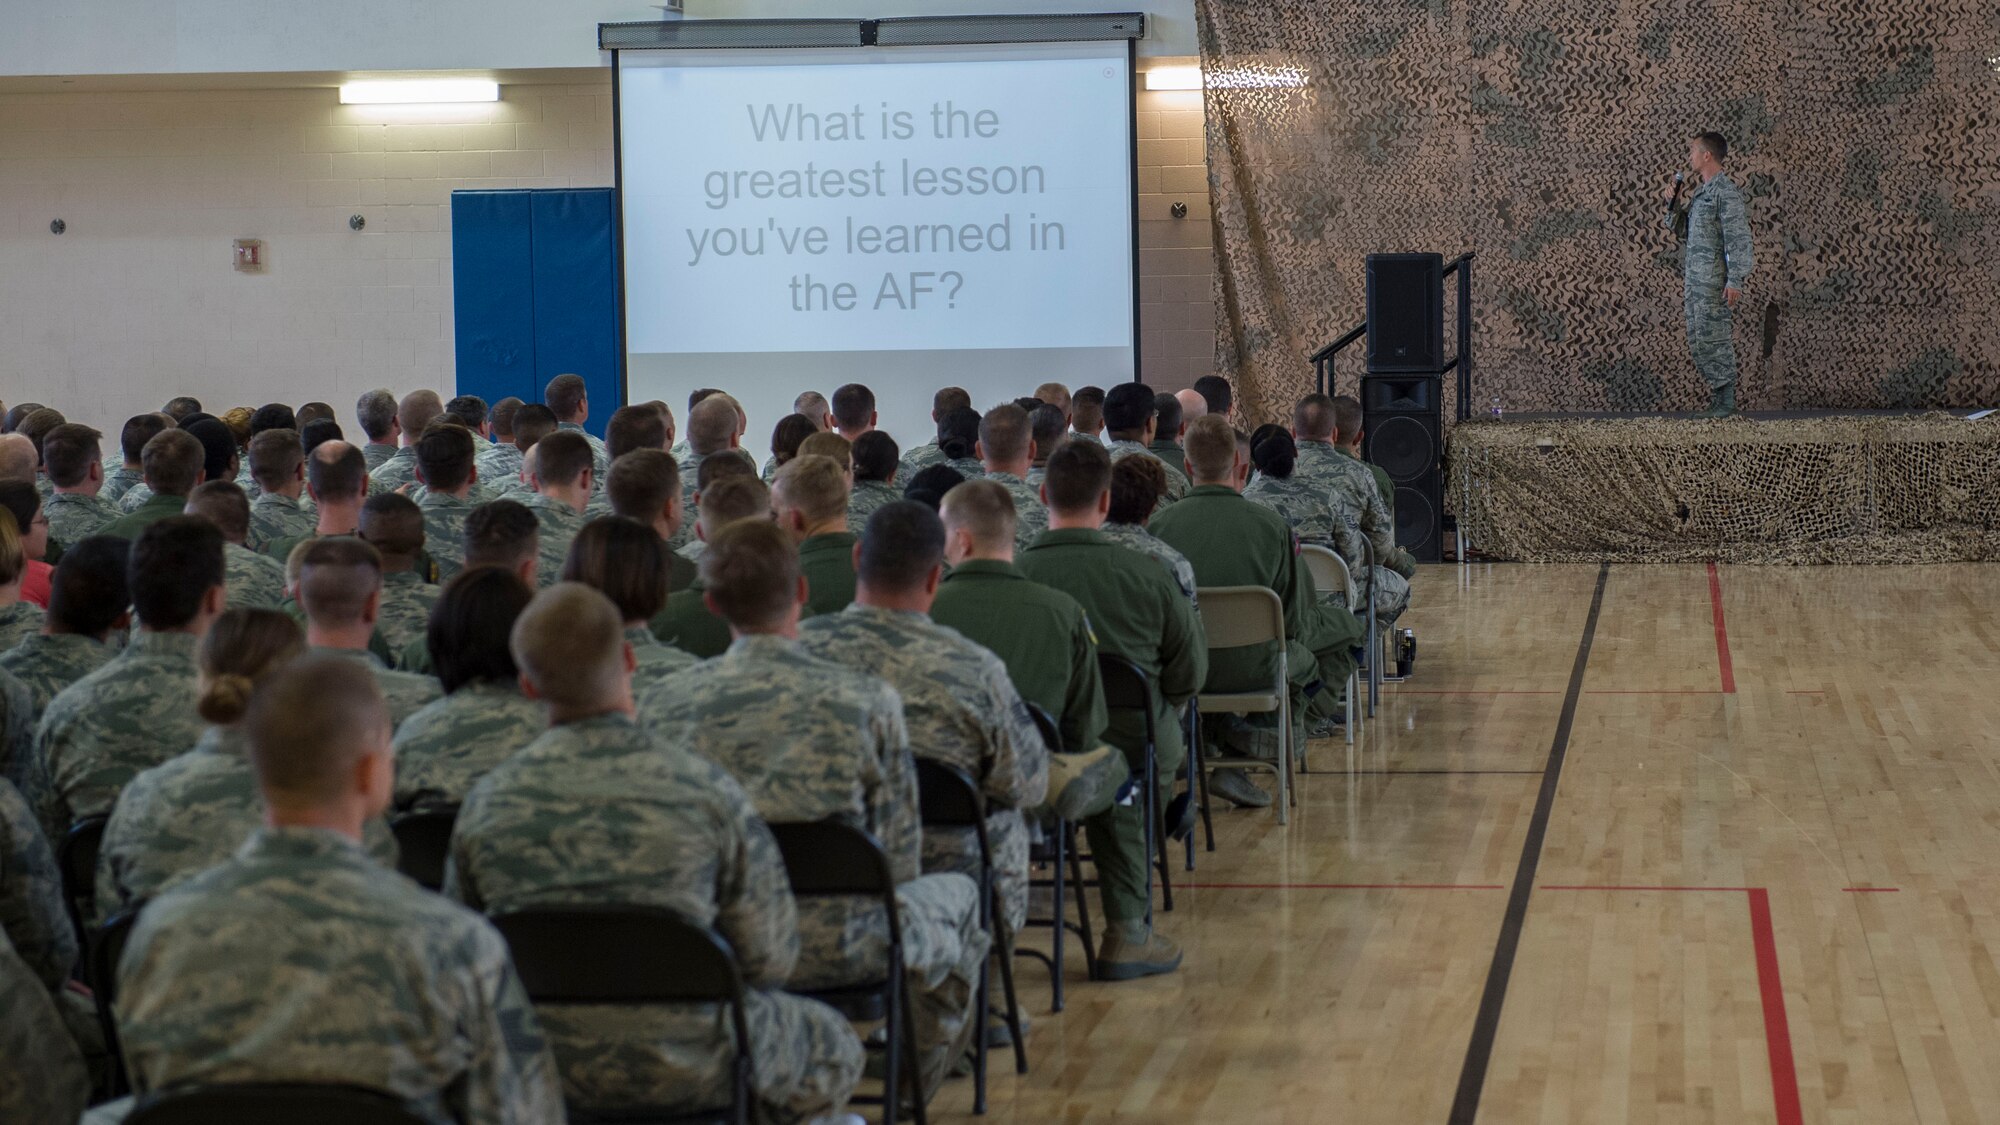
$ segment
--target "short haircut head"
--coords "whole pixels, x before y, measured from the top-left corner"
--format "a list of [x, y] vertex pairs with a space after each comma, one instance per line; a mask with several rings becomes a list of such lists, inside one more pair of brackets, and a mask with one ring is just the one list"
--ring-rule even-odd
[[294, 429], [300, 429], [315, 421], [335, 418], [335, 412], [331, 405], [324, 402], [315, 401], [301, 405], [296, 412]]
[[344, 440], [344, 433], [339, 424], [332, 418], [321, 418], [305, 423], [299, 433], [299, 438], [302, 454], [309, 455], [321, 445], [329, 441]]
[[1208, 375], [1196, 379], [1192, 387], [1205, 400], [1209, 413], [1214, 414], [1226, 415], [1231, 411], [1233, 397], [1231, 385], [1225, 377], [1217, 375]]
[[493, 404], [488, 415], [494, 432], [498, 436], [511, 438], [514, 433], [515, 418], [524, 401], [517, 397], [508, 396]]
[[816, 429], [820, 427], [831, 407], [824, 395], [816, 391], [805, 391], [795, 398], [793, 406], [794, 412], [808, 419]]
[[23, 402], [9, 408], [0, 422], [0, 433], [15, 433], [24, 418], [36, 411], [44, 408], [44, 404], [29, 402]]
[[782, 529], [767, 521], [745, 519], [729, 524], [709, 540], [699, 562], [702, 585], [723, 618], [738, 629], [765, 628], [783, 619], [797, 600], [800, 566], [796, 547]]
[[233, 478], [240, 451], [233, 434], [227, 425], [216, 418], [189, 419], [183, 428], [183, 432], [196, 438], [203, 447], [203, 473], [208, 481]]
[[536, 447], [536, 475], [542, 483], [561, 487], [576, 484], [585, 472], [594, 467], [594, 452], [582, 433], [574, 431], [558, 430], [543, 437]]
[[1302, 397], [1294, 409], [1293, 426], [1299, 438], [1307, 440], [1331, 440], [1336, 431], [1336, 413], [1334, 401], [1324, 394], [1314, 393]]
[[554, 414], [548, 407], [538, 404], [523, 404], [515, 413], [513, 433], [516, 448], [523, 453], [538, 444], [540, 440], [558, 429], [558, 423]]
[[668, 432], [665, 418], [656, 410], [647, 405], [626, 405], [614, 411], [607, 423], [605, 441], [607, 456], [613, 460], [632, 451], [644, 449], [658, 450], [666, 445]]
[[303, 462], [304, 452], [299, 433], [287, 428], [264, 430], [252, 438], [248, 452], [251, 476], [261, 489], [275, 491], [294, 478]]
[[850, 383], [837, 388], [831, 400], [831, 411], [838, 425], [844, 429], [857, 429], [867, 427], [877, 409], [876, 396], [867, 386], [857, 383]]
[[910, 500], [897, 500], [883, 506], [870, 517], [861, 536], [856, 566], [857, 580], [872, 588], [890, 592], [910, 590], [922, 585], [931, 571], [944, 562], [945, 532], [938, 513], [926, 505]]
[[589, 521], [574, 537], [561, 576], [564, 581], [584, 583], [604, 593], [618, 609], [623, 621], [648, 621], [664, 607], [668, 592], [666, 546], [652, 528], [632, 520], [614, 516]]
[[850, 468], [852, 463], [852, 442], [836, 432], [824, 431], [808, 436], [799, 447], [798, 456], [818, 456], [832, 459], [844, 470]]
[[736, 401], [725, 394], [717, 393], [704, 398], [690, 409], [687, 428], [687, 439], [690, 447], [695, 453], [704, 455], [717, 452], [728, 447], [731, 439], [737, 434], [740, 417]]
[[606, 493], [614, 514], [650, 525], [664, 510], [670, 500], [681, 493], [680, 473], [674, 458], [659, 448], [635, 450], [613, 459], [607, 474]]
[[1029, 413], [1031, 436], [1035, 443], [1037, 460], [1044, 461], [1064, 437], [1067, 423], [1063, 411], [1052, 404], [1044, 402]]
[[429, 615], [425, 639], [432, 666], [447, 695], [472, 682], [487, 681], [512, 686], [520, 673], [510, 649], [511, 630], [534, 593], [511, 569], [491, 565], [468, 568], [446, 584]]
[[427, 426], [443, 412], [442, 402], [436, 391], [428, 389], [418, 389], [404, 395], [397, 408], [397, 419], [405, 436], [413, 437], [422, 434]]
[[756, 466], [748, 454], [739, 449], [732, 449], [705, 456], [697, 469], [696, 492], [705, 491], [715, 482], [732, 477], [749, 477], [755, 479], [758, 475]]
[[1236, 433], [1223, 416], [1206, 415], [1189, 427], [1185, 442], [1187, 464], [1194, 479], [1211, 482], [1226, 480], [1231, 475], [1238, 446]]
[[364, 434], [370, 441], [379, 442], [387, 441], [397, 416], [397, 401], [388, 388], [377, 388], [364, 392], [358, 399], [356, 405], [357, 420]]
[[274, 430], [296, 430], [300, 424], [296, 413], [289, 405], [278, 403], [271, 403], [257, 409], [251, 416], [249, 425], [251, 439], [263, 432]]
[[933, 420], [942, 419], [944, 415], [954, 410], [972, 408], [971, 395], [964, 388], [953, 386], [941, 388], [933, 394]]
[[1110, 483], [1111, 494], [1107, 522], [1119, 524], [1143, 524], [1155, 509], [1168, 484], [1164, 466], [1155, 458], [1143, 456], [1129, 456], [1118, 460], [1111, 466]]
[[539, 546], [539, 521], [533, 510], [516, 501], [501, 499], [475, 506], [467, 516], [464, 528], [466, 566], [500, 566], [511, 570], [537, 554]]
[[447, 402], [444, 408], [445, 414], [461, 421], [470, 429], [476, 431], [488, 421], [488, 407], [485, 399], [475, 395], [459, 395]]
[[979, 437], [981, 417], [977, 412], [969, 408], [960, 408], [948, 412], [938, 420], [938, 447], [945, 456], [953, 460], [971, 458]]
[[35, 478], [39, 458], [33, 443], [20, 433], [0, 434], [0, 479], [9, 479], [33, 482]]
[[558, 582], [537, 594], [516, 620], [509, 645], [522, 674], [541, 697], [557, 707], [582, 708], [603, 704], [614, 698], [627, 676], [622, 660], [624, 622], [614, 604], [595, 588], [575, 582]]
[[1034, 397], [1044, 403], [1053, 406], [1060, 412], [1066, 414], [1070, 408], [1072, 400], [1071, 392], [1064, 384], [1057, 382], [1046, 382], [1035, 388]]
[[1074, 426], [1079, 432], [1093, 433], [1100, 429], [1104, 423], [1103, 406], [1106, 394], [1100, 387], [1086, 386], [1077, 390], [1072, 397], [1071, 412]]
[[48, 618], [57, 631], [95, 637], [111, 629], [130, 603], [127, 576], [131, 542], [116, 536], [90, 536], [68, 547], [53, 572]]
[[35, 411], [23, 418], [16, 432], [20, 433], [31, 441], [37, 453], [38, 461], [41, 457], [45, 440], [48, 434], [67, 423], [67, 418], [59, 411], [46, 407]]
[[143, 626], [157, 630], [179, 629], [196, 619], [208, 590], [225, 584], [224, 537], [215, 525], [202, 517], [181, 515], [159, 519], [146, 527], [133, 545], [128, 559], [127, 582], [135, 610]]
[[308, 480], [318, 500], [338, 502], [355, 500], [364, 493], [367, 474], [366, 459], [359, 448], [344, 442], [332, 441], [317, 447], [307, 462]]
[[984, 550], [995, 550], [1014, 541], [1018, 516], [1011, 494], [1000, 483], [990, 480], [971, 480], [953, 488], [943, 497], [940, 508], [941, 519], [947, 529], [968, 531], [975, 544]]
[[1332, 401], [1336, 439], [1344, 444], [1351, 443], [1363, 433], [1365, 413], [1359, 400], [1351, 396], [1341, 395]]
[[979, 427], [979, 443], [987, 461], [1005, 463], [1031, 455], [1033, 438], [1028, 413], [1019, 406], [1010, 403], [994, 407], [982, 416]]
[[1111, 465], [1108, 451], [1094, 440], [1070, 439], [1061, 443], [1050, 457], [1045, 471], [1044, 486], [1051, 509], [1064, 512], [1080, 511], [1094, 507], [1098, 497], [1108, 490], [1111, 477]]
[[808, 438], [821, 431], [817, 423], [804, 413], [792, 413], [781, 418], [773, 429], [770, 442], [770, 448], [773, 458], [777, 463], [782, 464], [797, 455], [801, 444]]
[[860, 435], [851, 445], [852, 469], [856, 480], [891, 482], [898, 471], [900, 450], [894, 439], [885, 432], [877, 430]]
[[42, 458], [49, 479], [56, 487], [72, 487], [83, 484], [92, 465], [100, 463], [102, 434], [92, 427], [76, 423], [69, 423], [53, 428], [42, 441]]
[[1260, 474], [1275, 479], [1290, 479], [1296, 467], [1296, 444], [1290, 432], [1277, 424], [1265, 424], [1252, 433], [1250, 440], [1251, 460]]
[[236, 608], [221, 613], [199, 646], [201, 691], [196, 710], [206, 722], [225, 725], [239, 721], [247, 713], [257, 686], [283, 665], [305, 652], [305, 638], [295, 621], [282, 611], [265, 608]]
[[687, 404], [690, 413], [698, 403], [709, 397], [723, 393], [718, 388], [705, 387], [696, 389], [690, 392]]
[[186, 431], [179, 429], [164, 429], [146, 442], [141, 458], [144, 478], [149, 487], [157, 494], [184, 496], [190, 491], [203, 471], [205, 452], [202, 442]]
[[705, 538], [712, 537], [723, 528], [740, 519], [768, 518], [771, 509], [769, 488], [755, 474], [726, 477], [704, 486], [700, 491], [699, 520]]
[[1103, 416], [1106, 429], [1113, 434], [1135, 434], [1143, 430], [1148, 420], [1156, 416], [1156, 402], [1152, 389], [1144, 383], [1133, 382], [1114, 386], [1107, 393], [1104, 403]]
[[825, 522], [841, 515], [848, 509], [849, 489], [844, 468], [832, 458], [811, 454], [803, 454], [781, 468], [774, 479], [772, 491], [773, 509], [791, 509], [801, 512], [809, 523]]
[[923, 504], [933, 510], [938, 509], [944, 496], [966, 480], [964, 474], [949, 464], [937, 464], [923, 468], [913, 475], [904, 488], [904, 498]]
[[477, 439], [462, 425], [434, 424], [424, 429], [416, 444], [417, 462], [427, 487], [442, 492], [451, 492], [467, 484], [473, 473]]
[[217, 527], [229, 542], [240, 544], [247, 538], [250, 520], [250, 502], [244, 490], [232, 480], [208, 481], [189, 492], [185, 510], [189, 513], [206, 519]]
[[357, 764], [368, 754], [385, 748], [391, 733], [390, 716], [370, 667], [340, 655], [307, 652], [287, 661], [269, 674], [252, 696], [242, 724], [259, 787], [268, 804], [291, 807], [337, 805], [352, 791]]
[[363, 618], [368, 598], [379, 591], [382, 579], [381, 555], [373, 546], [357, 537], [334, 536], [314, 540], [307, 544], [301, 563], [298, 600], [310, 621], [321, 626], [344, 626], [359, 623]]
[[1179, 399], [1175, 395], [1162, 392], [1154, 395], [1158, 433], [1164, 437], [1178, 433], [1183, 413]]
[[199, 400], [190, 396], [178, 396], [169, 400], [162, 408], [162, 412], [179, 422], [190, 416], [201, 413], [203, 408]]
[[167, 427], [167, 420], [157, 412], [134, 416], [126, 421], [120, 432], [120, 445], [124, 461], [128, 463], [136, 463], [141, 460], [144, 447], [149, 440]]
[[1728, 154], [1728, 142], [1722, 133], [1714, 131], [1705, 131], [1696, 135], [1693, 140], [1704, 148], [1718, 162], [1726, 161]]
[[587, 398], [587, 386], [583, 378], [574, 374], [559, 374], [550, 380], [544, 390], [543, 401], [560, 421], [573, 421], [581, 410]]
[[407, 496], [393, 491], [370, 496], [363, 505], [358, 528], [358, 535], [384, 556], [412, 558], [424, 549], [426, 537], [422, 509]]

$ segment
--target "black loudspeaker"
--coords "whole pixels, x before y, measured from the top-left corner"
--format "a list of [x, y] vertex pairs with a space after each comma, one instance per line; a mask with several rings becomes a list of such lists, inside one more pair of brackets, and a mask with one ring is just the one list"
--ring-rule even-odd
[[1441, 375], [1367, 376], [1361, 380], [1361, 400], [1363, 407], [1363, 457], [1388, 473], [1394, 489], [1395, 541], [1420, 562], [1441, 561], [1443, 505]]
[[1444, 367], [1443, 296], [1443, 256], [1432, 253], [1406, 253], [1402, 254], [1370, 254], [1366, 260], [1367, 373], [1371, 374], [1436, 373]]

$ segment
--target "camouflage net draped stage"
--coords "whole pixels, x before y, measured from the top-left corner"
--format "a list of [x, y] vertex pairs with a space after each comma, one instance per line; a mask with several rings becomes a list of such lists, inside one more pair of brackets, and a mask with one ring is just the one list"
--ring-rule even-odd
[[1538, 562], [1642, 562], [1715, 561], [1761, 564], [1924, 563], [2000, 560], [2000, 419], [1972, 422], [1948, 414], [1852, 416], [1777, 421], [1653, 419], [1470, 422], [1452, 428], [1447, 464], [1447, 508], [1456, 512], [1474, 551], [1489, 558]]
[[[1418, 0], [1197, 0], [1213, 200], [1219, 370], [1234, 377], [1251, 421], [1281, 420], [1312, 378], [1304, 357], [1363, 318], [1363, 257], [1375, 251], [1476, 252], [1476, 410], [1498, 395], [1508, 411], [1687, 410], [1707, 398], [1685, 351], [1676, 243], [1658, 224], [1665, 175], [1684, 163], [1688, 136], [1712, 127], [1731, 139], [1730, 172], [1747, 196], [1758, 264], [1737, 310], [1735, 339], [1745, 408], [1955, 407], [2000, 403], [2000, 3], [1989, 0], [1668, 0], [1645, 4], [1584, 0], [1529, 5]], [[1360, 347], [1344, 356], [1339, 384], [1352, 388]]]

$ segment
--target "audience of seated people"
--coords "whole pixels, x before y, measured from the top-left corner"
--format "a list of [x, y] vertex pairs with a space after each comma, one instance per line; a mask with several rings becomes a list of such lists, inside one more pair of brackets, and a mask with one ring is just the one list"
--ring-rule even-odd
[[[877, 906], [821, 897], [795, 901], [768, 825], [834, 819], [872, 834], [892, 868], [916, 1033], [915, 1089], [930, 1099], [969, 1051], [982, 964], [1010, 953], [1029, 916], [1029, 840], [1055, 816], [1084, 826], [1101, 899], [1099, 976], [1112, 982], [1175, 971], [1183, 952], [1153, 925], [1143, 819], [1141, 715], [1106, 709], [1098, 654], [1130, 659], [1148, 676], [1162, 808], [1176, 789], [1189, 699], [1268, 682], [1273, 651], [1206, 651], [1198, 586], [1267, 585], [1284, 600], [1298, 737], [1326, 735], [1361, 638], [1352, 591], [1315, 591], [1299, 542], [1339, 550], [1386, 621], [1407, 606], [1411, 565], [1360, 445], [1358, 404], [1308, 395], [1286, 428], [1234, 431], [1225, 379], [1167, 396], [1139, 383], [1071, 390], [1055, 382], [981, 412], [958, 386], [933, 396], [934, 435], [907, 449], [880, 429], [874, 393], [859, 383], [801, 395], [774, 431], [764, 472], [742, 446], [743, 408], [714, 387], [691, 395], [683, 446], [666, 403], [621, 406], [596, 439], [584, 380], [564, 374], [535, 403], [371, 390], [356, 401], [352, 445], [325, 403], [207, 412], [190, 397], [126, 421], [109, 469], [101, 433], [41, 404], [18, 404], [0, 427], [0, 1120], [65, 1121], [109, 1093], [106, 1051], [85, 995], [65, 986], [84, 939], [66, 919], [52, 848], [84, 817], [107, 816], [85, 923], [138, 908], [114, 1010], [134, 1093], [207, 1082], [324, 1081], [376, 1088], [465, 1122], [557, 1121], [570, 1112], [690, 1109], [728, 1100], [728, 1045], [712, 1012], [673, 1006], [602, 1010], [530, 1003], [498, 934], [477, 915], [543, 906], [664, 908], [727, 939], [747, 985], [757, 1120], [840, 1121], [862, 1075], [862, 1040], [846, 1018], [795, 991], [851, 984], [879, 970], [888, 930]], [[916, 758], [962, 769], [985, 797], [998, 902], [983, 926], [973, 836], [920, 823]], [[400, 877], [388, 813], [456, 811], [443, 898]], [[1211, 718], [1212, 746], [1270, 758], [1275, 730]], [[1213, 792], [1238, 806], [1271, 801], [1238, 770], [1214, 770]], [[1027, 704], [1054, 717], [1058, 745], [1045, 745]]]

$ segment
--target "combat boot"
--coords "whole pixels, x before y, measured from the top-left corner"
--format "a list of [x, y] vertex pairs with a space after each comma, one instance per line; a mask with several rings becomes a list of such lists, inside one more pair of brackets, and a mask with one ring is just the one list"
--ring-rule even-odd
[[1048, 806], [1066, 821], [1077, 822], [1111, 807], [1131, 775], [1122, 751], [1110, 746], [1100, 746], [1094, 750], [1083, 753], [1056, 753], [1049, 756]]
[[1735, 384], [1731, 383], [1713, 390], [1711, 402], [1703, 417], [1711, 418], [1727, 418], [1737, 413], [1735, 405]]
[[1177, 969], [1182, 959], [1182, 951], [1176, 943], [1154, 931], [1142, 920], [1107, 923], [1097, 960], [1100, 977], [1108, 981], [1122, 981], [1172, 972]]

